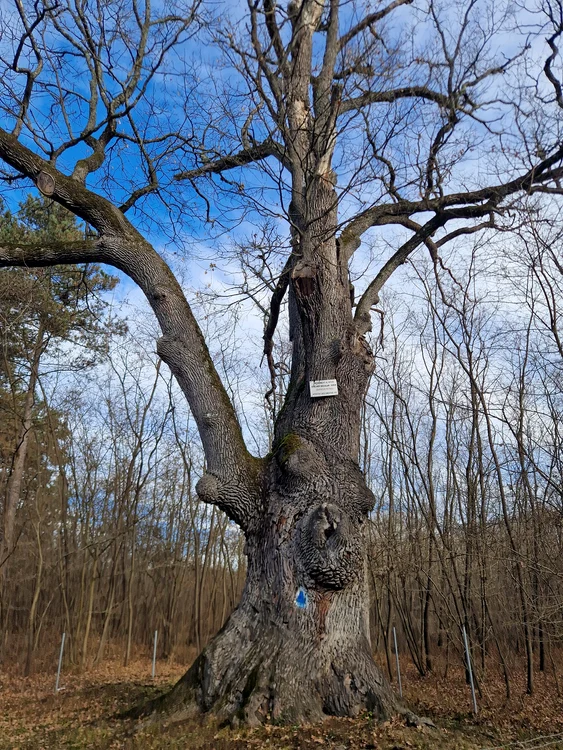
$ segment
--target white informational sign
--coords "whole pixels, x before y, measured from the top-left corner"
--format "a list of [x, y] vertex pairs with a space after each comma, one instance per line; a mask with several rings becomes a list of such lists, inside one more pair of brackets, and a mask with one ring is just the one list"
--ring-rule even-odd
[[314, 398], [338, 395], [338, 388], [336, 379], [327, 379], [329, 380], [309, 381], [311, 399]]

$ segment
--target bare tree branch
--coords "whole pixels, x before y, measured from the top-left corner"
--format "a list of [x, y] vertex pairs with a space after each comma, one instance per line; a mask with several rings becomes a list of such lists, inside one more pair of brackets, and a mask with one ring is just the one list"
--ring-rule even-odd
[[288, 258], [278, 279], [270, 300], [270, 308], [268, 317], [263, 336], [264, 342], [264, 354], [267, 360], [272, 384], [272, 392], [275, 388], [276, 380], [276, 374], [273, 356], [273, 338], [278, 323], [281, 306], [289, 284], [291, 271], [295, 261], [295, 257], [292, 252]]
[[[521, 192], [545, 189], [544, 183], [550, 180], [559, 179], [559, 171], [551, 169], [563, 159], [563, 146], [559, 146], [549, 157], [542, 160], [535, 166], [522, 175], [507, 182], [471, 191], [453, 193], [432, 199], [426, 198], [419, 201], [400, 200], [393, 204], [382, 204], [368, 209], [354, 218], [340, 234], [339, 243], [343, 257], [349, 259], [361, 243], [361, 238], [364, 233], [374, 226], [393, 223], [403, 224], [406, 217], [429, 211], [439, 213], [448, 221], [455, 218], [478, 218], [484, 216], [498, 208], [504, 199]], [[459, 209], [445, 211], [457, 206], [464, 207]]]
[[41, 172], [47, 173], [54, 181], [53, 199], [86, 220], [101, 233], [97, 242], [83, 242], [53, 246], [39, 245], [27, 247], [19, 245], [3, 245], [0, 249], [0, 266], [41, 266], [65, 263], [99, 262], [111, 265], [125, 272], [143, 291], [157, 318], [163, 334], [158, 343], [158, 353], [175, 375], [187, 398], [201, 435], [210, 476], [202, 485], [208, 500], [218, 503], [245, 529], [256, 512], [258, 464], [246, 449], [236, 414], [212, 361], [201, 331], [179, 284], [167, 264], [125, 218], [119, 209], [72, 178], [65, 176], [17, 141], [15, 137], [0, 129], [0, 158], [35, 181]]
[[184, 171], [174, 175], [174, 181], [191, 180], [207, 174], [219, 174], [225, 171], [250, 164], [267, 158], [273, 156], [279, 159], [282, 149], [279, 145], [270, 140], [264, 142], [243, 150], [235, 154], [225, 156], [206, 162], [199, 167]]
[[371, 329], [371, 308], [379, 302], [379, 293], [384, 285], [395, 271], [404, 263], [412, 252], [418, 247], [440, 227], [446, 222], [442, 217], [435, 216], [423, 226], [391, 256], [368, 286], [358, 303], [354, 317], [358, 333], [362, 335]]
[[359, 96], [341, 102], [339, 108], [339, 114], [343, 114], [355, 110], [359, 110], [371, 104], [384, 103], [390, 103], [407, 98], [414, 98], [436, 103], [443, 107], [447, 106], [449, 102], [449, 97], [426, 86], [409, 86], [396, 89], [379, 91], [369, 91]]
[[413, 0], [394, 0], [389, 5], [379, 11], [370, 14], [364, 17], [359, 23], [354, 26], [340, 38], [339, 45], [341, 50], [353, 39], [364, 30], [374, 25], [381, 20], [398, 7], [407, 4], [412, 4]]

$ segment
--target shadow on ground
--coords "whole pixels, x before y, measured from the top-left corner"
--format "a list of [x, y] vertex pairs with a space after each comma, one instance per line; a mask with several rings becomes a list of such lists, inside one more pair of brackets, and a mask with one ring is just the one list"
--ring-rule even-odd
[[[545, 747], [563, 749], [563, 727], [555, 727], [550, 737], [512, 722], [508, 713], [505, 721], [488, 717], [476, 720], [468, 713], [446, 714], [442, 711], [430, 712], [438, 728], [409, 728], [400, 719], [379, 723], [368, 715], [354, 720], [329, 718], [321, 725], [300, 727], [267, 726], [252, 730], [220, 728], [210, 723], [192, 720], [175, 724], [145, 723], [117, 718], [120, 712], [151, 699], [172, 685], [177, 676], [173, 668], [159, 677], [156, 684], [139, 678], [140, 674], [134, 669], [127, 671], [108, 668], [89, 675], [67, 675], [64, 692], [55, 695], [51, 678], [37, 677], [26, 681], [15, 676], [0, 677], [0, 750], [47, 750], [65, 748], [109, 750], [115, 748], [158, 750], [181, 748], [185, 750], [234, 750], [272, 748], [280, 750], [317, 750], [322, 747], [340, 750], [476, 750], [500, 748], [532, 750]], [[413, 707], [418, 714], [428, 713], [428, 706], [421, 701]]]

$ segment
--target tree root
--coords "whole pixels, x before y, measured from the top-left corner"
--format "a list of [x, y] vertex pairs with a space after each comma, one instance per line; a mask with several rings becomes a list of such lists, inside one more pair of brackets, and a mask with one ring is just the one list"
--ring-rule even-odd
[[356, 653], [332, 660], [324, 670], [320, 668], [316, 650], [300, 661], [297, 654], [278, 640], [265, 648], [264, 642], [250, 647], [236, 655], [214, 647], [214, 642], [199, 656], [190, 669], [170, 691], [128, 712], [126, 718], [143, 719], [143, 723], [158, 723], [173, 724], [202, 716], [234, 728], [240, 725], [255, 726], [266, 723], [286, 724], [317, 723], [330, 716], [357, 717], [366, 712], [383, 721], [400, 712], [412, 724], [430, 726], [431, 722], [421, 719], [402, 707], [381, 677], [373, 661], [365, 655]]
[[412, 727], [420, 728], [427, 727], [436, 729], [436, 726], [429, 717], [423, 717], [419, 716], [408, 709], [404, 707], [401, 707], [398, 712], [405, 720], [407, 726]]

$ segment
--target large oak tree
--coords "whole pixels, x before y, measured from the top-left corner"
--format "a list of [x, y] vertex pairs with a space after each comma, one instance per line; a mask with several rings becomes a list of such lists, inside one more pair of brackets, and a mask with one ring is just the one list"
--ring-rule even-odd
[[[14, 0], [14, 13], [2, 18], [0, 158], [6, 183], [16, 187], [30, 182], [95, 228], [95, 238], [54, 244], [2, 243], [0, 266], [96, 262], [118, 267], [142, 288], [162, 328], [157, 351], [178, 379], [197, 422], [206, 457], [206, 472], [197, 487], [201, 499], [219, 506], [245, 533], [249, 573], [241, 602], [227, 623], [160, 706], [173, 712], [208, 711], [230, 721], [315, 720], [326, 714], [353, 716], [366, 709], [383, 716], [399, 706], [372, 660], [369, 635], [364, 525], [375, 501], [358, 466], [361, 405], [375, 365], [369, 342], [371, 312], [386, 281], [422, 245], [438, 263], [440, 247], [461, 235], [486, 231], [507, 220], [523, 196], [559, 191], [563, 159], [560, 111], [563, 104], [557, 43], [563, 28], [561, 4], [547, 1], [541, 10], [467, 0], [442, 5], [434, 0], [392, 0], [388, 4], [337, 0], [248, 0], [248, 5], [211, 9], [206, 5], [129, 0]], [[276, 420], [272, 454], [258, 459], [248, 452], [237, 417], [182, 288], [142, 229], [188, 233], [199, 219], [224, 227], [244, 209], [248, 220], [264, 213], [285, 219], [289, 238], [284, 267], [272, 290], [265, 330], [265, 353], [275, 380], [273, 340], [283, 300], [287, 300], [292, 357], [289, 387]], [[348, 270], [365, 237], [379, 233], [394, 246], [356, 299]], [[309, 381], [336, 379], [339, 395], [312, 398]]]

